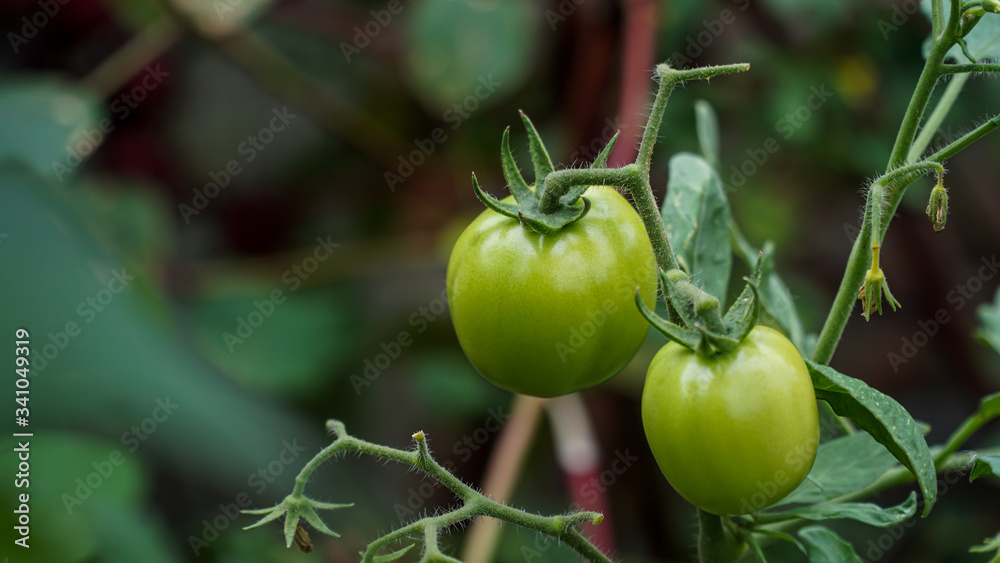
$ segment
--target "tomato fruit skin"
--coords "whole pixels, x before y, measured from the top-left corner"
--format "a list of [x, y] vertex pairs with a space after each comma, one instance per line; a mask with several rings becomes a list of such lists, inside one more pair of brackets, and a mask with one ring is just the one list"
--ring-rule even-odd
[[655, 258], [641, 219], [625, 198], [612, 187], [590, 186], [583, 195], [592, 203], [588, 214], [548, 236], [525, 229], [518, 221], [487, 209], [466, 228], [453, 249], [447, 270], [447, 296], [452, 320], [461, 347], [477, 371], [493, 383], [509, 391], [541, 397], [562, 395], [597, 385], [619, 372], [635, 354], [650, 328], [633, 303], [637, 286], [647, 305], [654, 305], [657, 286]]
[[732, 352], [705, 358], [679, 344], [669, 343], [660, 350], [650, 364], [642, 396], [642, 420], [647, 440], [661, 470], [668, 481], [682, 497], [705, 511], [720, 515], [738, 515], [760, 510], [775, 503], [793, 490], [804, 480], [814, 461], [819, 442], [819, 425], [815, 394], [805, 363], [792, 343], [778, 331], [758, 325]]

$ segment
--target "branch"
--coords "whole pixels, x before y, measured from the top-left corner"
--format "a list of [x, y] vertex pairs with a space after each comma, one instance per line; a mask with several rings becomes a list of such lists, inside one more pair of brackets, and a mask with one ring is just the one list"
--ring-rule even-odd
[[[401, 450], [365, 441], [349, 435], [341, 422], [332, 419], [326, 424], [335, 436], [335, 440], [309, 461], [296, 478], [293, 492], [277, 505], [269, 508], [243, 512], [263, 516], [260, 520], [244, 529], [257, 527], [285, 516], [286, 546], [290, 546], [301, 517], [322, 533], [337, 536], [316, 514], [317, 509], [333, 510], [351, 505], [322, 503], [305, 496], [303, 491], [311, 473], [326, 461], [340, 453], [347, 452], [369, 455], [411, 466], [438, 481], [452, 491], [462, 502], [460, 506], [443, 513], [414, 521], [369, 543], [364, 554], [363, 563], [372, 563], [385, 548], [401, 540], [421, 536], [424, 543], [424, 560], [458, 561], [442, 554], [437, 544], [438, 532], [460, 523], [482, 516], [493, 517], [549, 536], [567, 545], [592, 562], [611, 563], [611, 560], [579, 533], [577, 527], [584, 522], [599, 524], [604, 518], [597, 512], [583, 511], [547, 517], [531, 513], [496, 502], [463, 482], [437, 462], [430, 453], [424, 432], [413, 433], [416, 450]], [[394, 553], [400, 555], [410, 549], [412, 544]]]

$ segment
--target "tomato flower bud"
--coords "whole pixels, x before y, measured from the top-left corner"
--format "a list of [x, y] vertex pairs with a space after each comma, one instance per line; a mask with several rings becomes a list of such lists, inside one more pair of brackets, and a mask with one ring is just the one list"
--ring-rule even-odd
[[934, 231], [939, 232], [945, 228], [947, 218], [948, 202], [947, 192], [943, 185], [943, 181], [940, 176], [938, 185], [933, 188], [931, 192], [926, 212], [933, 225]]

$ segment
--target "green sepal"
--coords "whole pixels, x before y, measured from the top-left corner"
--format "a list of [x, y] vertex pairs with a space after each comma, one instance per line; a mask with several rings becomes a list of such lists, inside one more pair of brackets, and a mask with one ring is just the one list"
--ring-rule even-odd
[[535, 187], [529, 186], [522, 176], [510, 147], [510, 133], [508, 127], [503, 134], [501, 144], [501, 160], [504, 177], [516, 203], [505, 202], [483, 192], [474, 173], [472, 177], [473, 186], [476, 196], [489, 209], [505, 216], [517, 219], [525, 228], [541, 234], [552, 234], [569, 224], [583, 217], [591, 207], [590, 201], [581, 196], [589, 186], [574, 186], [558, 199], [560, 203], [556, 210], [550, 213], [543, 213], [538, 210], [545, 179], [554, 169], [550, 158], [537, 131], [525, 114], [521, 111], [521, 116], [528, 134], [530, 151], [535, 173]]
[[510, 128], [506, 127], [502, 137], [501, 157], [503, 173], [509, 189], [516, 201], [528, 203], [535, 200], [535, 194], [529, 187], [522, 176], [511, 151], [509, 142]]
[[698, 345], [701, 340], [701, 336], [698, 332], [686, 329], [661, 318], [648, 308], [643, 301], [638, 288], [635, 295], [636, 304], [641, 314], [649, 323], [663, 334], [669, 339], [693, 350]]
[[701, 351], [700, 354], [710, 356], [719, 353], [726, 353], [732, 350], [738, 345], [740, 341], [734, 338], [709, 330], [704, 325], [696, 324], [696, 329], [698, 329], [702, 337]]
[[765, 263], [769, 257], [765, 257], [764, 253], [760, 252], [751, 276], [743, 278], [747, 285], [727, 311], [723, 320], [727, 333], [738, 340], [742, 340], [755, 326], [759, 317], [760, 299], [757, 288], [762, 280]]
[[519, 113], [523, 122], [529, 138], [529, 150], [534, 167], [536, 190], [542, 190], [544, 186], [544, 180], [554, 169], [550, 156], [545, 148], [541, 138], [531, 121], [524, 112], [519, 110]]
[[687, 327], [682, 327], [662, 319], [646, 307], [637, 296], [636, 301], [640, 312], [650, 324], [671, 340], [685, 346], [706, 357], [731, 351], [747, 336], [756, 324], [759, 316], [760, 300], [757, 288], [762, 279], [766, 257], [761, 252], [751, 277], [744, 277], [747, 285], [723, 317], [720, 316], [718, 300], [691, 283], [682, 270], [660, 271], [660, 277], [668, 305], [672, 306]]
[[606, 168], [608, 159], [615, 146], [621, 131], [616, 131], [614, 135], [607, 144], [591, 165], [592, 169]]

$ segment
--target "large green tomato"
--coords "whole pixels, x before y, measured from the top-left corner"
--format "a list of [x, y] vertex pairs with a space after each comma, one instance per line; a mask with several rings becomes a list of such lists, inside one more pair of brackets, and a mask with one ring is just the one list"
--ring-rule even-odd
[[638, 286], [645, 302], [652, 307], [657, 290], [656, 265], [651, 246], [639, 216], [623, 196], [612, 187], [592, 186], [583, 194], [593, 204], [587, 215], [548, 236], [524, 229], [518, 221], [487, 209], [460, 236], [451, 254], [447, 274], [447, 298], [459, 343], [475, 368], [491, 382], [513, 392], [542, 397], [561, 395], [597, 385], [619, 372], [636, 353], [650, 327], [635, 307], [634, 296]]
[[805, 363], [792, 343], [778, 331], [757, 325], [732, 352], [706, 358], [676, 343], [669, 343], [660, 350], [651, 362], [642, 395], [642, 418], [647, 440], [661, 470], [674, 489], [688, 501], [706, 511], [721, 515], [743, 514], [763, 509], [784, 497], [801, 483], [812, 467], [819, 443], [818, 415], [814, 390]]

